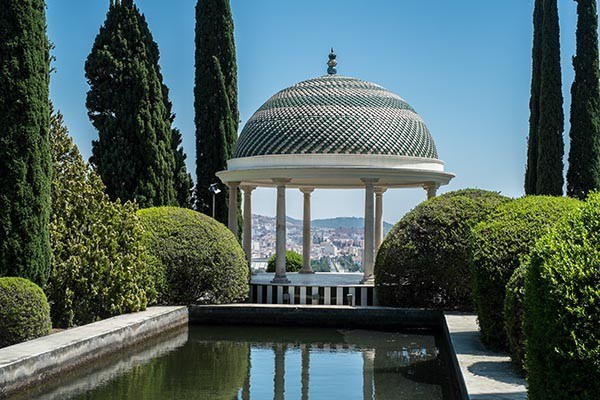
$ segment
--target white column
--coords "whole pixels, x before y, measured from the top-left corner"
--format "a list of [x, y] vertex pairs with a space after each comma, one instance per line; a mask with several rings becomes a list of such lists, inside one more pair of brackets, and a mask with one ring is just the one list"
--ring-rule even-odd
[[364, 277], [361, 283], [372, 283], [374, 279], [373, 271], [374, 269], [374, 247], [375, 241], [374, 200], [374, 184], [380, 179], [370, 178], [363, 178], [362, 180], [365, 185], [365, 215], [364, 236], [363, 265]]
[[231, 231], [237, 236], [238, 230], [238, 225], [237, 202], [238, 187], [241, 182], [228, 182], [227, 185], [229, 188], [229, 196], [228, 219], [228, 226]]
[[241, 187], [244, 193], [243, 220], [244, 225], [243, 230], [243, 248], [245, 252], [248, 262], [251, 268], [252, 244], [252, 214], [251, 197], [252, 191], [257, 187], [251, 186], [246, 185]]
[[310, 349], [308, 344], [301, 345], [301, 400], [309, 400], [309, 382], [310, 376], [309, 372], [310, 368]]
[[274, 347], [275, 356], [274, 363], [274, 400], [284, 400], [285, 386], [285, 359], [286, 345], [282, 344], [275, 344]]
[[375, 350], [364, 350], [362, 356], [363, 354], [363, 399], [367, 400], [367, 399], [371, 400], [374, 399], [374, 368]]
[[272, 283], [290, 283], [286, 276], [286, 269], [285, 271], [286, 263], [285, 257], [286, 249], [286, 209], [285, 196], [286, 184], [292, 180], [290, 179], [273, 179], [273, 181], [276, 185], [277, 189], [276, 234], [276, 272]]
[[432, 184], [427, 184], [423, 185], [423, 187], [427, 193], [427, 199], [430, 199], [436, 197], [437, 191], [437, 190], [439, 187], [439, 185], [434, 183], [430, 183]]
[[304, 196], [303, 219], [303, 264], [302, 269], [298, 272], [309, 274], [314, 273], [311, 268], [310, 263], [311, 247], [312, 243], [311, 228], [311, 194], [314, 190], [314, 188], [302, 188], [300, 189]]
[[383, 193], [388, 189], [384, 188], [374, 188], [375, 194], [375, 253], [378, 250], [383, 240], [383, 235], [384, 231], [383, 226], [383, 217], [382, 219], [383, 211]]

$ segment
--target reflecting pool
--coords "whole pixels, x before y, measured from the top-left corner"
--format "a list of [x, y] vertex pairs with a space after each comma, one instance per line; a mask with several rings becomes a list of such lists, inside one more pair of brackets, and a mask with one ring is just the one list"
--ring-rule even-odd
[[70, 399], [103, 400], [130, 399], [159, 400], [169, 399], [176, 400], [207, 399], [213, 400], [312, 399], [428, 399], [454, 399], [451, 378], [440, 350], [438, 338], [433, 334], [281, 327], [217, 326], [189, 326], [104, 360], [87, 369], [75, 371], [60, 380], [18, 396], [13, 399]]

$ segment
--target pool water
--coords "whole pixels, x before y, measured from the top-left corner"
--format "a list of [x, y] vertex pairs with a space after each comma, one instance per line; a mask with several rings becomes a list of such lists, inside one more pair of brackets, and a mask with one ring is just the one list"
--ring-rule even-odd
[[220, 326], [196, 326], [192, 325], [97, 363], [91, 368], [76, 371], [59, 380], [21, 395], [14, 399], [64, 399], [109, 400], [125, 399], [162, 400], [166, 399], [179, 400], [204, 399], [210, 400], [315, 399], [428, 399], [453, 399], [452, 381], [444, 357], [440, 353], [439, 338], [434, 334], [282, 327]]

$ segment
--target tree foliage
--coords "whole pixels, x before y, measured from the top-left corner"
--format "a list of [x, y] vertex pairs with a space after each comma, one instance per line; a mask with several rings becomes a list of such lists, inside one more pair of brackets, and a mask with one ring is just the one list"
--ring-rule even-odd
[[104, 186], [96, 173], [85, 163], [63, 124], [61, 113], [55, 113], [51, 119], [51, 137], [54, 174], [52, 182], [52, 210], [50, 226], [50, 234], [52, 246], [52, 273], [45, 289], [52, 307], [52, 320], [56, 326], [65, 327], [84, 324], [115, 315], [144, 309], [155, 297], [153, 285], [148, 276], [148, 258], [143, 247], [143, 230], [135, 213], [137, 208], [131, 203], [111, 202], [104, 192]]
[[10, 275], [27, 278], [41, 285], [45, 283], [50, 272], [50, 249], [48, 227], [50, 203], [51, 162], [49, 144], [49, 114], [48, 97], [49, 75], [49, 45], [46, 35], [45, 0], [0, 0], [0, 276]]
[[577, 38], [577, 51], [573, 61], [575, 72], [575, 78], [571, 90], [572, 99], [570, 120], [571, 122], [570, 139], [569, 168], [567, 174], [567, 191], [569, 196], [584, 199], [591, 190], [600, 189], [600, 71], [598, 41], [598, 23], [597, 4], [596, 0], [578, 0], [577, 13], [578, 11]]
[[229, 303], [243, 301], [247, 298], [249, 287], [249, 267], [244, 253], [235, 236], [223, 225], [206, 215], [187, 209], [172, 207], [156, 207], [138, 211], [147, 234], [146, 241], [148, 250], [158, 263], [153, 276], [154, 281], [159, 283], [158, 302], [168, 304]]
[[487, 219], [476, 226], [473, 231], [473, 296], [481, 333], [481, 340], [488, 347], [495, 350], [506, 350], [508, 346], [507, 339], [504, 329], [504, 316], [503, 309], [506, 286], [513, 273], [529, 253], [539, 238], [554, 224], [570, 211], [580, 206], [580, 201], [571, 198], [547, 196], [527, 196], [499, 206]]
[[597, 399], [600, 394], [600, 310], [600, 224], [600, 193], [591, 193], [584, 206], [574, 211], [539, 241], [532, 252], [525, 281], [524, 329], [526, 338], [526, 365], [529, 387], [529, 399], [534, 400], [574, 399], [585, 400]]
[[563, 139], [564, 121], [560, 56], [560, 36], [557, 0], [536, 0], [534, 8], [534, 29], [533, 60], [530, 108], [530, 126], [528, 146], [528, 156], [525, 180], [525, 194], [553, 195], [560, 196], [563, 192], [563, 166], [564, 143]]
[[177, 203], [180, 207], [191, 208], [192, 204], [191, 195], [193, 184], [191, 176], [187, 171], [185, 161], [187, 157], [181, 146], [182, 140], [181, 132], [176, 128], [172, 130], [172, 148], [174, 153], [175, 161], [174, 180], [176, 197]]
[[563, 139], [564, 121], [560, 51], [559, 24], [557, 0], [544, 0], [543, 13], [541, 75], [540, 88], [540, 110], [537, 152], [538, 151], [536, 194], [561, 196], [563, 192], [563, 168], [564, 143]]
[[474, 189], [467, 189], [445, 194], [422, 203], [406, 215], [394, 227], [386, 237], [378, 251], [375, 267], [375, 284], [380, 304], [387, 306], [472, 310], [471, 287], [472, 244], [471, 239], [471, 229], [493, 212], [496, 207], [510, 199], [493, 192]]
[[525, 280], [527, 269], [526, 267], [528, 262], [524, 261], [513, 273], [508, 282], [506, 288], [504, 303], [504, 328], [508, 341], [508, 350], [514, 366], [518, 373], [524, 375], [525, 371], [524, 367], [525, 357], [525, 335], [523, 331], [523, 311], [525, 295]]
[[[228, 159], [232, 157], [237, 140], [237, 135], [239, 116], [237, 101], [237, 69], [234, 36], [234, 29], [229, 0], [198, 0], [196, 7], [196, 65], [194, 95], [195, 95], [196, 159], [197, 184], [195, 193], [196, 209], [209, 215], [212, 213], [212, 195], [208, 190], [209, 185], [219, 181], [214, 173], [226, 169]], [[226, 225], [228, 217], [228, 187], [222, 187], [223, 192], [215, 206], [215, 218]]]
[[[287, 250], [285, 255], [286, 265], [286, 272], [297, 272], [301, 270], [303, 263], [303, 257], [298, 253], [291, 250]], [[274, 273], [276, 270], [276, 255], [272, 255], [268, 260], [266, 272], [270, 273]]]
[[51, 330], [50, 309], [48, 302], [41, 288], [27, 279], [15, 277], [5, 277], [0, 279], [0, 348], [15, 344], [49, 334]]
[[543, 0], [535, 0], [534, 6], [533, 25], [534, 32], [532, 56], [532, 78], [531, 83], [530, 112], [527, 161], [525, 180], [525, 193], [529, 195], [537, 194], [537, 183], [538, 137], [540, 106], [540, 94], [541, 76], [542, 40], [543, 10]]
[[[99, 139], [93, 142], [93, 153], [91, 161], [102, 178], [111, 199], [134, 200], [142, 207], [177, 204], [180, 194], [176, 192], [177, 180], [186, 175], [181, 162], [177, 164], [178, 138], [173, 138], [171, 104], [168, 98], [168, 90], [164, 84], [159, 64], [159, 51], [146, 22], [145, 18], [131, 0], [118, 0], [111, 3], [106, 19], [96, 38], [91, 52], [85, 64], [86, 77], [90, 86], [86, 102], [89, 117], [99, 134]], [[185, 186], [185, 181], [178, 184]]]

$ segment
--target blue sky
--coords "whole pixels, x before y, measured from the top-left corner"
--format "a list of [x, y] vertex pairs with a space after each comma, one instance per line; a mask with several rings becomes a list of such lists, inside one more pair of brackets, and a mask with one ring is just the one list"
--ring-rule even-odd
[[[338, 73], [375, 82], [398, 94], [410, 103], [425, 120], [436, 142], [440, 158], [446, 162], [446, 169], [458, 175], [442, 192], [468, 187], [476, 187], [498, 191], [510, 196], [522, 196], [529, 114], [528, 108], [531, 67], [532, 16], [533, 0], [482, 1], [478, 0], [285, 0], [232, 0], [239, 71], [239, 104], [242, 126], [257, 108], [274, 93], [299, 81], [325, 74], [328, 50], [333, 45], [338, 55]], [[71, 133], [85, 158], [91, 154], [91, 141], [98, 136], [86, 115], [85, 99], [88, 88], [84, 74], [84, 64], [100, 26], [104, 21], [109, 1], [47, 0], [48, 34], [55, 46], [56, 70], [52, 77], [51, 98], [64, 115]], [[137, 4], [145, 15], [161, 52], [161, 68], [177, 115], [175, 125], [182, 130], [189, 171], [195, 171], [193, 107], [194, 63], [194, 9], [196, 0], [138, 0]], [[313, 195], [313, 217], [360, 216], [364, 213], [364, 194], [360, 191], [317, 190]], [[569, 92], [573, 77], [571, 58], [575, 50], [576, 4], [573, 0], [559, 0], [566, 124], [568, 139]], [[384, 194], [384, 219], [394, 223], [426, 197], [424, 190], [396, 190]], [[275, 214], [275, 191], [268, 189], [254, 191], [253, 211], [267, 215]], [[302, 210], [301, 194], [296, 190], [289, 190], [287, 204], [289, 216], [300, 217]]]

